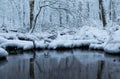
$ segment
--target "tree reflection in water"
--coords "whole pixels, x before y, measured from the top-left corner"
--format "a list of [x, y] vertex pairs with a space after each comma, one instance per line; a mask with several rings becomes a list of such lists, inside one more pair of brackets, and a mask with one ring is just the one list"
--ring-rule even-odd
[[[5, 64], [0, 63], [0, 78], [3, 79], [120, 79], [120, 58], [118, 57], [113, 57], [107, 56], [102, 53], [97, 52], [93, 51], [83, 51], [79, 50], [61, 51], [50, 51], [46, 50], [46, 51], [40, 51], [33, 54], [35, 55], [29, 54], [17, 55], [12, 56], [12, 55], [8, 57], [8, 62], [4, 63]], [[46, 52], [48, 53], [49, 51], [49, 56], [46, 57], [45, 54]]]

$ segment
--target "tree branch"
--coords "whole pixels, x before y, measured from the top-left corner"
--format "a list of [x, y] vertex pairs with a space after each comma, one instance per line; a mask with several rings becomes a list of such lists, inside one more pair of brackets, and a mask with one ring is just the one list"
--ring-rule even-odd
[[34, 19], [34, 21], [32, 27], [29, 32], [29, 33], [33, 33], [33, 32], [35, 28], [38, 17], [39, 16], [41, 11], [43, 7], [46, 7], [54, 4], [58, 2], [56, 0], [55, 2], [41, 6], [39, 6], [39, 10]]
[[58, 7], [60, 8], [56, 7], [53, 7], [49, 6], [50, 8], [58, 10], [63, 10], [70, 14], [70, 16], [71, 14], [74, 19], [75, 19], [74, 15], [72, 13], [69, 9], [65, 8]]

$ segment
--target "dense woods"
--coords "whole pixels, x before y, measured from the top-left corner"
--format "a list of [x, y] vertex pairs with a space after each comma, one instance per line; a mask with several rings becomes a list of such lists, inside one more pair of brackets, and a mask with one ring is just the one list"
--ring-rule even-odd
[[[116, 52], [119, 53], [120, 49], [120, 36], [119, 38], [120, 32], [120, 13], [119, 15], [120, 9], [119, 10], [120, 5], [120, 1], [118, 0], [18, 0], [20, 1], [12, 0], [4, 0], [0, 2], [0, 47], [4, 49], [11, 47], [15, 49], [29, 50], [32, 49], [49, 49], [68, 48], [72, 48], [85, 46], [89, 49], [100, 49], [110, 53]], [[108, 49], [112, 47], [115, 47], [111, 49]]]
[[[112, 26], [109, 24], [119, 24], [119, 13], [120, 11], [119, 6], [120, 1], [118, 0], [18, 0], [20, 1], [12, 0], [4, 0], [0, 2], [0, 26], [3, 27], [8, 30], [16, 30], [21, 32], [34, 32], [32, 31], [34, 28], [34, 31], [38, 32], [45, 31], [55, 30], [55, 28], [75, 28], [80, 27], [86, 25], [90, 25], [94, 26], [103, 27]], [[30, 29], [33, 29], [31, 31], [30, 30]]]
[[[0, 3], [0, 78], [3, 79], [60, 79], [120, 79], [120, 40], [120, 0], [1, 0]], [[115, 55], [117, 57], [111, 57]], [[11, 72], [12, 69], [12, 74]]]

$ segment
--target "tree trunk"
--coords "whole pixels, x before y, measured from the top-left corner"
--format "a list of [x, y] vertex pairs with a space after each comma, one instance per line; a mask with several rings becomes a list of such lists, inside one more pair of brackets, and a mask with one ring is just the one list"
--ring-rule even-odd
[[90, 5], [88, 1], [87, 4], [87, 10], [88, 14], [87, 12], [87, 17], [89, 18], [90, 9]]
[[30, 30], [32, 28], [33, 24], [34, 16], [34, 12], [33, 14], [34, 10], [34, 0], [30, 0], [30, 4], [29, 2], [30, 8]]
[[39, 7], [39, 10], [36, 16], [35, 15], [35, 19], [33, 18], [34, 21], [32, 23], [32, 27], [29, 32], [29, 33], [33, 33], [34, 30], [36, 25], [37, 20], [41, 11], [42, 7]]
[[[60, 9], [59, 11], [59, 17], [60, 27], [62, 27], [62, 13]], [[59, 8], [61, 8], [60, 4], [59, 3]]]
[[99, 0], [99, 4], [100, 14], [99, 12], [100, 19], [102, 22], [104, 27], [105, 27], [107, 23], [106, 22], [105, 12], [103, 4], [103, 0]]
[[112, 0], [110, 0], [109, 7], [110, 11], [109, 12], [109, 17], [111, 21], [112, 19]]

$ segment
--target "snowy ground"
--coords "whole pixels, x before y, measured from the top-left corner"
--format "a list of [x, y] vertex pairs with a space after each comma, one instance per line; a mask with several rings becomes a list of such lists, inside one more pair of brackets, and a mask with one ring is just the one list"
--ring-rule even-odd
[[8, 52], [2, 48], [0, 48], [0, 59], [3, 59], [7, 57], [8, 56]]
[[108, 53], [120, 53], [120, 29], [115, 27], [114, 28], [105, 30], [106, 29], [95, 27], [85, 26], [81, 28], [76, 30], [66, 30], [61, 32], [49, 33], [38, 34], [36, 33], [30, 34], [14, 33], [0, 33], [0, 47], [4, 49], [11, 48], [17, 49], [30, 50], [35, 48], [36, 49], [50, 49], [67, 48], [73, 48], [78, 47], [87, 46], [91, 49], [101, 49]]

